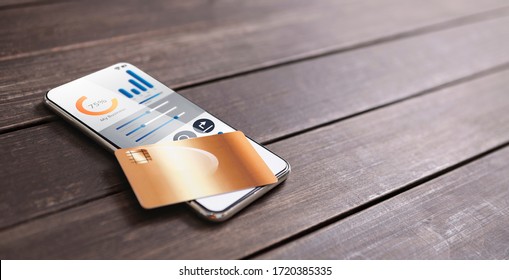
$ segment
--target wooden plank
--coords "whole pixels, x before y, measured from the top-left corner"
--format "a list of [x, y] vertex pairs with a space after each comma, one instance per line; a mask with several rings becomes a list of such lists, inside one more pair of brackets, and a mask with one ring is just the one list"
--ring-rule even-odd
[[[509, 61], [509, 32], [506, 27], [509, 23], [509, 17], [444, 31], [304, 62], [185, 90], [182, 94], [257, 140], [268, 141], [405, 98]], [[3, 183], [4, 196], [0, 208], [4, 213], [0, 218], [0, 228], [125, 189], [121, 175], [114, 161], [80, 132], [76, 130], [70, 130], [59, 123], [55, 125], [46, 125], [6, 134], [0, 136], [0, 148], [17, 151], [6, 155], [8, 162], [17, 162], [4, 167], [0, 179]], [[62, 169], [74, 176], [59, 176]], [[80, 158], [79, 162], [66, 164], [74, 158]], [[28, 176], [24, 170], [35, 170]], [[16, 195], [23, 188], [23, 196]], [[84, 171], [82, 165], [91, 167]], [[41, 153], [40, 147], [44, 147], [45, 153]], [[90, 174], [104, 174], [98, 177]], [[451, 43], [444, 45], [445, 40]]]
[[390, 199], [328, 227], [258, 257], [265, 259], [440, 259], [509, 259], [509, 176], [509, 147], [490, 155]]
[[[212, 4], [207, 0], [169, 1], [116, 0], [110, 1], [90, 0], [55, 3], [43, 6], [30, 6], [1, 12], [0, 23], [3, 27], [0, 31], [0, 36], [4, 39], [0, 43], [0, 57], [23, 56], [43, 50], [57, 50], [65, 46], [81, 44], [87, 42], [96, 42], [114, 37], [123, 37], [135, 34], [138, 40], [146, 41], [150, 36], [150, 32], [166, 29], [168, 33], [178, 30], [184, 31], [197, 25], [203, 27], [207, 25], [211, 28], [229, 21], [238, 21], [242, 19], [250, 21], [256, 16], [263, 18], [267, 14], [282, 12], [286, 9], [293, 9], [290, 1], [265, 1], [247, 2], [240, 5], [230, 1], [216, 1]], [[295, 2], [296, 6], [311, 7], [304, 2]]]
[[[198, 219], [180, 206], [169, 207], [149, 212], [140, 208], [131, 192], [124, 192], [9, 228], [0, 232], [0, 255], [1, 259], [16, 258], [236, 258], [243, 257], [350, 210], [450, 167], [509, 141], [509, 97], [506, 90], [509, 85], [509, 70], [403, 102], [278, 142], [268, 147], [292, 162], [293, 172], [288, 181], [229, 222], [221, 224], [209, 224]], [[93, 166], [87, 167], [88, 177], [100, 175]], [[87, 152], [91, 147], [83, 146]]]
[[48, 0], [0, 0], [0, 10], [7, 9], [12, 9], [34, 5], [44, 5], [52, 2], [54, 1]]
[[[51, 114], [41, 105], [43, 93], [53, 87], [119, 61], [127, 61], [137, 65], [172, 87], [180, 87], [299, 59], [390, 38], [411, 34], [417, 30], [423, 30], [470, 22], [466, 19], [478, 20], [493, 16], [481, 12], [499, 8], [507, 3], [502, 0], [489, 0], [484, 2], [457, 0], [452, 1], [393, 0], [381, 2], [335, 1], [326, 2], [316, 1], [305, 1], [297, 6], [293, 0], [290, 4], [268, 1], [267, 7], [253, 10], [268, 9], [265, 13], [246, 15], [251, 9], [241, 9], [231, 17], [215, 16], [215, 12], [210, 12], [215, 21], [199, 21], [199, 16], [194, 16], [199, 22], [173, 26], [158, 30], [73, 44], [56, 46], [46, 49], [3, 57], [0, 66], [0, 131], [12, 130], [25, 125], [37, 123], [42, 119], [48, 119]], [[75, 33], [82, 29], [91, 30], [90, 26], [81, 24], [71, 30]], [[52, 42], [60, 42], [60, 36], [69, 38], [59, 31]], [[97, 26], [97, 33], [110, 35], [111, 29], [103, 31]], [[477, 12], [481, 13], [481, 17], [464, 17]], [[7, 40], [8, 44], [16, 46], [20, 43]], [[270, 9], [272, 4], [282, 8]], [[295, 34], [305, 34], [304, 38]], [[78, 5], [72, 3], [63, 5]]]
[[506, 67], [509, 60], [509, 16], [504, 18], [425, 35], [316, 59], [193, 88], [181, 91], [183, 95], [261, 142], [270, 141], [332, 121], [355, 114], [440, 87], [500, 66]]
[[[147, 40], [146, 32], [166, 29], [170, 31], [200, 27], [214, 28], [229, 21], [239, 23], [251, 21], [257, 19], [255, 23], [261, 25], [266, 24], [265, 17], [271, 14], [284, 21], [283, 17], [300, 15], [299, 19], [303, 21], [309, 20], [309, 15], [318, 12], [326, 17], [334, 15], [336, 19], [328, 25], [347, 24], [350, 30], [345, 27], [335, 26], [345, 29], [349, 33], [369, 33], [373, 35], [374, 29], [390, 31], [406, 31], [464, 16], [495, 10], [507, 6], [507, 2], [500, 0], [488, 0], [482, 5], [473, 0], [453, 0], [448, 2], [415, 0], [411, 1], [393, 0], [386, 1], [383, 5], [377, 1], [331, 1], [327, 0], [313, 1], [290, 1], [286, 0], [276, 1], [253, 1], [240, 4], [236, 1], [223, 0], [217, 1], [196, 0], [181, 2], [164, 1], [118, 0], [108, 1], [90, 0], [29, 7], [1, 12], [0, 23], [3, 27], [0, 31], [0, 36], [5, 39], [0, 43], [0, 56], [14, 56], [44, 50], [58, 49], [64, 46], [136, 34], [142, 35]], [[325, 28], [324, 22], [320, 22], [320, 27]], [[324, 31], [317, 29], [314, 33]], [[371, 13], [374, 9], [379, 13]], [[367, 26], [370, 23], [377, 26]]]

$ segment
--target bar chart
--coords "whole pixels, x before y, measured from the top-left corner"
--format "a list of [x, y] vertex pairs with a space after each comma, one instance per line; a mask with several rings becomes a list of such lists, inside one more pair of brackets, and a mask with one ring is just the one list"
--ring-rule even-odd
[[118, 99], [124, 106], [122, 108], [127, 113], [121, 118], [115, 119], [115, 121], [100, 131], [100, 133], [109, 139], [113, 139], [113, 142], [120, 147], [131, 147], [142, 144], [148, 144], [155, 143], [171, 134], [204, 112], [203, 110], [183, 97], [163, 85], [153, 78], [136, 68], [122, 65], [123, 66], [114, 68], [114, 78], [110, 77], [98, 77], [94, 82], [105, 86], [111, 92], [120, 97]]
[[[127, 90], [123, 88], [119, 88], [118, 91], [128, 98], [133, 98], [134, 95], [138, 95], [142, 92], [146, 92], [147, 88], [151, 88], [155, 87], [152, 84], [132, 70], [126, 70], [126, 73], [131, 77], [127, 79], [129, 83], [134, 86], [134, 87], [130, 89], [130, 91]], [[145, 100], [141, 102], [145, 102], [149, 100]], [[156, 96], [152, 96], [152, 98], [154, 97]]]

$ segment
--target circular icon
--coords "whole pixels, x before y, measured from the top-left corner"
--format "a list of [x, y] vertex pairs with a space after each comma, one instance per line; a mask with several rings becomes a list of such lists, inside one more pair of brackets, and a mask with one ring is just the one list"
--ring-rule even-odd
[[[85, 108], [84, 103], [84, 101], [88, 98], [85, 96], [81, 96], [78, 100], [75, 105], [76, 105], [77, 110], [84, 114], [88, 115], [97, 116], [106, 114], [111, 112], [117, 108], [118, 104], [118, 100], [116, 98], [112, 98], [110, 107], [104, 110], [100, 111], [91, 111]], [[88, 105], [89, 108], [94, 108], [101, 107], [102, 104], [107, 104], [108, 101], [104, 99], [100, 99]]]
[[200, 119], [194, 122], [193, 127], [195, 130], [196, 131], [200, 133], [207, 133], [213, 131], [213, 130], [215, 126], [214, 122], [212, 120], [204, 118], [205, 119]]
[[181, 131], [174, 135], [173, 140], [175, 141], [188, 139], [197, 137], [197, 136], [194, 132], [190, 131]]

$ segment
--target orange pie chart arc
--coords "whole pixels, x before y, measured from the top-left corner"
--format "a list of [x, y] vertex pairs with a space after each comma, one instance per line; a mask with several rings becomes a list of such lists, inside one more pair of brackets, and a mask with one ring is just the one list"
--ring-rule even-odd
[[84, 108], [83, 103], [87, 98], [86, 96], [82, 96], [81, 99], [80, 97], [76, 103], [76, 106], [77, 110], [84, 114], [89, 115], [97, 116], [98, 115], [103, 115], [111, 112], [116, 109], [117, 105], [118, 107], [118, 102], [117, 98], [114, 98], [110, 101], [112, 101], [112, 103], [110, 107], [102, 111], [96, 111], [98, 112], [92, 111], [90, 111]]

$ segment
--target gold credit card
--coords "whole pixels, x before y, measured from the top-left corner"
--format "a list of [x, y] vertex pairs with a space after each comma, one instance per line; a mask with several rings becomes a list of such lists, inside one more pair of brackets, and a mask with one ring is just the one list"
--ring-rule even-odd
[[141, 205], [145, 208], [152, 208], [240, 190], [248, 188], [276, 183], [278, 180], [241, 131], [233, 132], [172, 142], [168, 142], [116, 150], [115, 154], [123, 170]]

